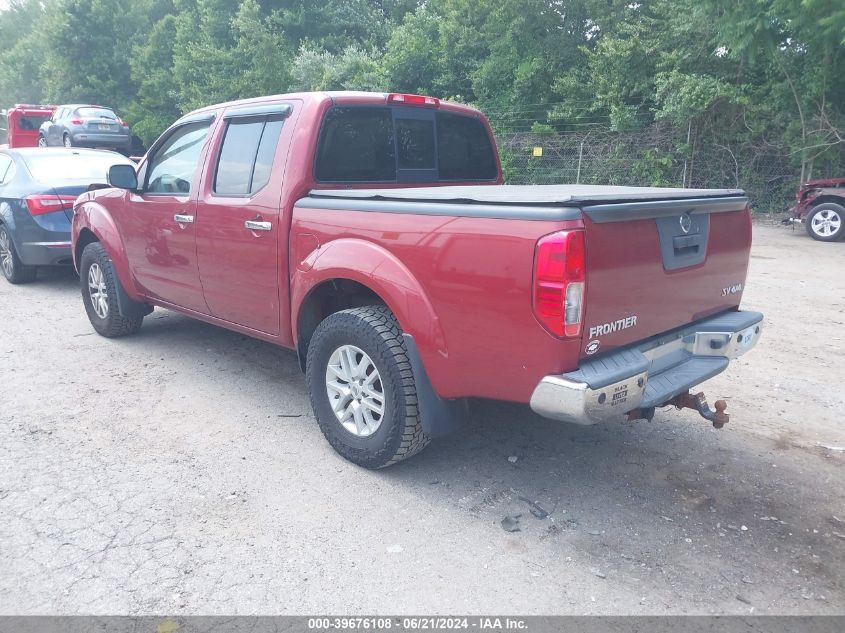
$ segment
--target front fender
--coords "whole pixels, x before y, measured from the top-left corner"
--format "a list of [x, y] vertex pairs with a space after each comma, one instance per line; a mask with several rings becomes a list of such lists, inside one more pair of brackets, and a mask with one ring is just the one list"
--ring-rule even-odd
[[107, 209], [96, 198], [96, 192], [90, 192], [81, 195], [75, 205], [72, 226], [72, 251], [74, 255], [74, 264], [78, 271], [81, 250], [77, 252], [80, 237], [87, 230], [91, 232], [103, 246], [109, 254], [120, 282], [130, 299], [137, 301], [142, 301], [143, 297], [137, 290], [130, 269], [123, 240], [113, 218]]
[[292, 330], [293, 340], [298, 339], [300, 309], [310, 292], [321, 283], [334, 279], [346, 279], [360, 283], [381, 297], [394, 314], [404, 332], [413, 336], [432, 381], [436, 383], [436, 367], [448, 357], [447, 345], [438, 316], [425, 290], [409, 269], [397, 258], [385, 248], [362, 239], [344, 238], [327, 243], [314, 250], [302, 260], [303, 264], [295, 269], [291, 281]]

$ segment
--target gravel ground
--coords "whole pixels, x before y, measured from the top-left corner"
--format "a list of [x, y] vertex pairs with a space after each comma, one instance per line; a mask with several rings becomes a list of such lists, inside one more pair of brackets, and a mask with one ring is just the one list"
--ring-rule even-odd
[[[22, 288], [0, 283], [0, 367], [0, 610], [7, 614], [300, 614], [304, 613], [731, 614], [845, 614], [845, 495], [843, 491], [845, 348], [845, 244], [822, 244], [780, 226], [758, 225], [744, 305], [768, 314], [763, 342], [704, 388], [712, 400], [726, 396], [733, 420], [719, 432], [690, 412], [660, 411], [653, 421], [582, 428], [540, 419], [523, 406], [477, 401], [468, 427], [399, 466], [378, 472], [364, 471], [335, 456], [315, 425], [295, 356], [272, 346], [158, 309], [135, 337], [113, 342], [94, 335], [86, 319], [74, 276], [56, 273]], [[518, 513], [520, 531], [505, 532], [499, 522]], [[530, 500], [550, 514], [545, 519], [532, 516]]]

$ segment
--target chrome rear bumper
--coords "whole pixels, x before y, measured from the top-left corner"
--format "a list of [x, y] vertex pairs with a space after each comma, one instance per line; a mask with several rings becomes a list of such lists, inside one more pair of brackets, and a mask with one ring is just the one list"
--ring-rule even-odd
[[620, 418], [630, 411], [663, 405], [675, 396], [724, 371], [730, 360], [747, 352], [755, 346], [762, 333], [763, 314], [737, 311], [723, 314], [646, 340], [626, 348], [584, 361], [577, 371], [544, 377], [534, 390], [530, 402], [531, 409], [544, 417], [581, 424], [591, 424]]

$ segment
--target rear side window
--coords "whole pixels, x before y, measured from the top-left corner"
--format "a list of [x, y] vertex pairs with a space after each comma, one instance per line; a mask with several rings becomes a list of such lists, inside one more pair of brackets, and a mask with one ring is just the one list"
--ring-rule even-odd
[[335, 107], [329, 110], [324, 120], [318, 144], [315, 171], [316, 180], [324, 182], [415, 182], [493, 180], [497, 177], [497, 165], [492, 144], [483, 123], [475, 117], [417, 108], [376, 106], [372, 107]]
[[228, 124], [218, 158], [213, 190], [219, 195], [245, 196], [254, 194], [266, 185], [271, 175], [272, 165], [283, 122], [282, 117], [232, 119]]

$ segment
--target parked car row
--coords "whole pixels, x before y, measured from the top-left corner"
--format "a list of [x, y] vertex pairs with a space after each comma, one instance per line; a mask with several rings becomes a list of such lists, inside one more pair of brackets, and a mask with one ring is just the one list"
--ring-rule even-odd
[[77, 147], [107, 149], [119, 152], [128, 156], [133, 151], [133, 139], [129, 125], [124, 121], [110, 108], [88, 104], [45, 105], [18, 104], [5, 112], [5, 125], [0, 124], [0, 129], [6, 128], [6, 139], [0, 139], [2, 145], [11, 148], [34, 147]]

